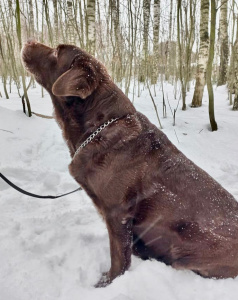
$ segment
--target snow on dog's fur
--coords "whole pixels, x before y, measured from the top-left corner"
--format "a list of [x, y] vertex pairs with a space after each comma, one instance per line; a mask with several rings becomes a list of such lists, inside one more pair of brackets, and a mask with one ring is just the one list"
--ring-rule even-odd
[[203, 276], [222, 278], [238, 276], [238, 205], [233, 196], [205, 172], [187, 158], [142, 114], [137, 112], [129, 100], [112, 81], [103, 65], [85, 51], [70, 45], [59, 45], [56, 50], [34, 41], [28, 41], [22, 52], [23, 61], [28, 70], [34, 74], [37, 80], [50, 94], [55, 110], [56, 119], [61, 128], [72, 157], [82, 142], [102, 124], [112, 118], [120, 118], [100, 133], [95, 139], [79, 152], [69, 166], [70, 173], [89, 195], [106, 223], [110, 240], [111, 266], [109, 272], [103, 275], [97, 286], [104, 286], [129, 269], [132, 253], [144, 259], [155, 258], [179, 269], [190, 269]]

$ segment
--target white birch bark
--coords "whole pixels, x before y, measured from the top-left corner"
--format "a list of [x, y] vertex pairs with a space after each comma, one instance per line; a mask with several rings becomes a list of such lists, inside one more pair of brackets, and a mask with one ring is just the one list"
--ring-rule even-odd
[[[122, 59], [121, 55], [123, 46], [121, 42], [120, 35], [120, 4], [119, 0], [112, 0], [110, 1], [111, 9], [111, 16], [113, 25], [112, 28], [112, 32], [113, 38], [112, 36], [113, 50], [113, 66], [112, 64], [113, 75], [115, 75], [116, 81], [119, 82], [121, 81], [121, 73]], [[129, 28], [130, 26], [130, 20], [129, 23]]]
[[146, 58], [148, 54], [148, 36], [149, 30], [150, 12], [150, 8], [151, 0], [143, 0], [143, 14], [144, 24], [143, 41], [143, 54], [144, 58]]
[[155, 84], [157, 81], [158, 73], [159, 55], [159, 41], [160, 23], [160, 0], [154, 0], [154, 17], [153, 22], [154, 20], [153, 29], [153, 52], [154, 56], [153, 69], [152, 80], [152, 84]]
[[149, 30], [150, 14], [150, 10], [151, 0], [143, 0], [143, 23], [144, 21], [143, 28], [143, 45], [142, 60], [142, 64], [140, 74], [140, 81], [144, 82], [148, 72], [147, 71], [147, 66], [148, 48], [148, 38]]
[[220, 9], [219, 32], [220, 48], [220, 64], [219, 71], [218, 86], [226, 84], [227, 78], [228, 58], [229, 53], [228, 38], [228, 24], [227, 19], [228, 5], [228, 1], [222, 0], [221, 6]]
[[95, 38], [96, 40], [95, 33], [95, 0], [87, 0], [87, 43], [88, 41], [87, 46], [89, 52], [94, 55], [95, 53]]
[[206, 83], [206, 69], [208, 60], [209, 48], [209, 35], [208, 31], [209, 17], [209, 0], [201, 0], [200, 24], [200, 40], [199, 53], [198, 64], [197, 68], [196, 83], [193, 98], [191, 106], [194, 107], [198, 107], [202, 105], [202, 101], [205, 83]]
[[171, 71], [170, 56], [171, 58], [171, 46], [172, 30], [172, 23], [173, 7], [173, 0], [170, 0], [170, 9], [169, 26], [169, 34], [167, 50], [166, 65], [166, 80], [169, 80], [169, 74], [170, 76], [172, 72]]
[[68, 41], [70, 44], [74, 44], [75, 41], [74, 36], [74, 28], [73, 21], [74, 23], [73, 10], [73, 4], [72, 0], [67, 0], [67, 15], [68, 21], [67, 19], [68, 29]]
[[58, 21], [58, 13], [57, 0], [53, 0], [53, 4], [54, 16], [54, 41], [53, 41], [55, 46], [58, 45], [59, 41], [59, 36]]
[[235, 78], [234, 83], [235, 91], [235, 95], [233, 107], [233, 110], [238, 110], [238, 40], [236, 40], [234, 47], [234, 60], [235, 64], [234, 69], [235, 76], [234, 76]]
[[35, 33], [34, 24], [34, 16], [33, 5], [32, 0], [29, 0], [29, 32], [31, 37], [34, 37], [34, 31]]
[[234, 88], [235, 95], [233, 107], [233, 110], [238, 110], [238, 16], [237, 18], [237, 27], [236, 40], [233, 47], [233, 60], [232, 60], [234, 63], [234, 75], [233, 82], [231, 83]]
[[26, 10], [26, 6], [24, 5], [24, 1], [22, 0], [17, 1], [19, 2], [21, 13], [20, 14], [21, 30], [21, 42], [24, 42], [29, 38], [28, 33], [28, 29], [27, 18], [23, 17], [26, 15], [25, 8]]

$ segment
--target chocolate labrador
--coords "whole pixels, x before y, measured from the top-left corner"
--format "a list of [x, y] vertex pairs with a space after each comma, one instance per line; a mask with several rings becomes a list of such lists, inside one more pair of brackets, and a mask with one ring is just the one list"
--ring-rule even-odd
[[111, 269], [103, 275], [97, 286], [105, 286], [126, 271], [130, 267], [132, 253], [144, 259], [153, 258], [179, 269], [189, 269], [205, 277], [227, 278], [238, 276], [238, 203], [223, 187], [185, 156], [169, 141], [167, 137], [142, 114], [138, 112], [124, 93], [114, 84], [103, 65], [95, 58], [80, 48], [70, 45], [60, 45], [55, 49], [48, 47], [33, 40], [29, 40], [22, 50], [22, 57], [25, 67], [34, 75], [36, 80], [50, 93], [55, 111], [55, 117], [62, 131], [72, 158], [69, 168], [70, 173], [88, 194], [106, 223], [110, 241]]

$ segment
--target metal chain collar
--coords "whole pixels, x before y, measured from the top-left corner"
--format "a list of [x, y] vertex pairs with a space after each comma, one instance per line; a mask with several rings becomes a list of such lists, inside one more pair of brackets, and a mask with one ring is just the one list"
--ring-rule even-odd
[[119, 119], [120, 118], [113, 118], [109, 120], [103, 124], [94, 132], [79, 146], [74, 155], [72, 159], [73, 161], [75, 157], [79, 152], [79, 151], [92, 141], [101, 131], [112, 123]]

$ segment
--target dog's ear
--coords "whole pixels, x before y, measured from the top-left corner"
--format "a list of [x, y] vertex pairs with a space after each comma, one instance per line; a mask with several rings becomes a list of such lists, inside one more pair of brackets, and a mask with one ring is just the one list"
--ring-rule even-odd
[[96, 88], [98, 84], [98, 80], [96, 75], [96, 71], [91, 62], [87, 61], [82, 62], [76, 61], [72, 67], [72, 68], [67, 71], [60, 76], [53, 85], [52, 90], [53, 94], [57, 96], [78, 96], [82, 99], [84, 99], [91, 95]]

